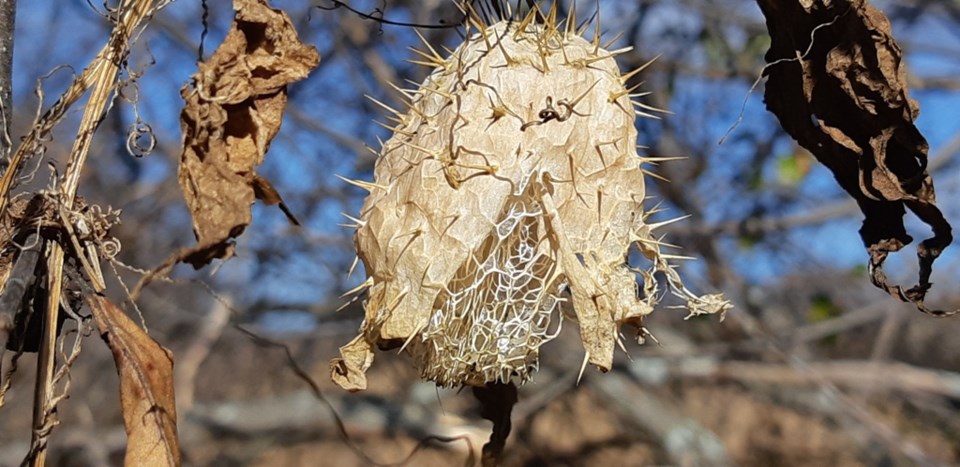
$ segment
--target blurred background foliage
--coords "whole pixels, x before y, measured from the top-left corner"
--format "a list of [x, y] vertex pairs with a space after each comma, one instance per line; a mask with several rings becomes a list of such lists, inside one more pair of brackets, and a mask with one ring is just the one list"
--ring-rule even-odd
[[[620, 63], [627, 70], [660, 56], [642, 77], [646, 103], [671, 111], [660, 120], [638, 120], [639, 142], [650, 156], [685, 156], [655, 168], [666, 180], [650, 178], [652, 203], [662, 203], [662, 219], [691, 215], [670, 227], [667, 240], [697, 259], [683, 264], [695, 290], [725, 292], [737, 306], [721, 324], [712, 319], [683, 320], [682, 311], [660, 309], [646, 323], [661, 344], [630, 345], [609, 375], [588, 371], [578, 386], [575, 382], [582, 356], [574, 325], [544, 349], [540, 375], [522, 390], [506, 457], [508, 465], [664, 464], [821, 465], [943, 465], [960, 463], [960, 320], [935, 320], [871, 287], [863, 267], [867, 259], [857, 233], [862, 216], [824, 168], [786, 136], [762, 103], [762, 83], [753, 91], [769, 41], [757, 4], [748, 0], [577, 0], [580, 19], [599, 9], [603, 34], [616, 48], [633, 46]], [[468, 397], [421, 382], [402, 356], [380, 358], [371, 371], [369, 392], [351, 395], [331, 387], [326, 363], [360, 326], [359, 303], [345, 304], [338, 296], [362, 281], [362, 270], [346, 275], [354, 258], [351, 230], [338, 226], [358, 210], [364, 193], [334, 176], [371, 180], [375, 149], [390, 132], [372, 122], [383, 113], [365, 94], [394, 106], [401, 100], [388, 83], [420, 82], [430, 70], [405, 61], [420, 44], [411, 28], [365, 19], [326, 0], [275, 0], [294, 20], [303, 41], [318, 48], [322, 61], [310, 78], [293, 86], [282, 128], [259, 172], [273, 182], [304, 226], [292, 227], [276, 207], [255, 205], [254, 222], [238, 241], [238, 258], [199, 272], [179, 265], [170, 283], [156, 283], [145, 289], [138, 304], [152, 335], [175, 352], [181, 444], [190, 465], [364, 465], [338, 436], [332, 416], [293, 373], [280, 349], [259, 346], [230, 325], [238, 323], [289, 346], [296, 361], [323, 387], [357, 446], [379, 462], [401, 461], [423, 436], [467, 434], [477, 449], [489, 432]], [[175, 250], [194, 241], [177, 181], [180, 93], [200, 57], [211, 54], [233, 20], [229, 3], [179, 0], [157, 15], [130, 57], [128, 82], [99, 134], [80, 191], [88, 200], [124, 210], [117, 229], [123, 264], [108, 286], [123, 301], [119, 278], [129, 285]], [[960, 118], [960, 2], [929, 0], [875, 0], [889, 16], [908, 63], [911, 94], [922, 107], [918, 125], [931, 144], [931, 170], [947, 220], [960, 222]], [[109, 35], [109, 24], [88, 1], [19, 1], [14, 63], [14, 136], [23, 135], [40, 105], [49, 105]], [[53, 438], [54, 465], [113, 465], [122, 457], [123, 435], [115, 393], [115, 374], [106, 349], [90, 345], [73, 370], [71, 398], [60, 405], [61, 424]], [[430, 43], [457, 46], [461, 14], [450, 0], [356, 0], [349, 7], [373, 17], [417, 25]], [[17, 465], [28, 447], [31, 371], [18, 372], [0, 423], [0, 465]], [[960, 255], [948, 249], [938, 264], [933, 303], [960, 304]], [[445, 465], [465, 460], [466, 443], [431, 444], [415, 456], [412, 465]], [[139, 158], [126, 151], [131, 127], [149, 124], [158, 146]], [[69, 123], [50, 140], [47, 162], [61, 165], [72, 141]], [[900, 253], [887, 268], [904, 283], [915, 275], [913, 253]], [[34, 184], [45, 185], [50, 171], [39, 163]], [[915, 239], [927, 237], [921, 223], [907, 223]]]

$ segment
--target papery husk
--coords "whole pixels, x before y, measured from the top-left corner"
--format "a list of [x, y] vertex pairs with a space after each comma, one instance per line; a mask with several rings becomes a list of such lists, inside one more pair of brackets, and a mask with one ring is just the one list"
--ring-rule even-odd
[[[665, 278], [671, 291], [685, 301], [690, 314], [723, 313], [730, 305], [718, 295], [697, 296], [687, 290], [662, 251], [643, 206], [646, 196], [642, 158], [636, 152], [635, 106], [614, 57], [625, 50], [610, 52], [568, 30], [517, 20], [480, 28], [447, 58], [441, 58], [432, 48], [420, 54], [437, 68], [410, 97], [407, 112], [399, 113], [393, 136], [382, 145], [372, 182], [353, 182], [370, 190], [361, 211], [355, 241], [367, 274], [366, 316], [359, 334], [331, 364], [332, 379], [348, 390], [362, 390], [376, 348], [405, 348], [425, 378], [443, 386], [528, 380], [537, 366], [539, 348], [560, 331], [562, 302], [571, 303], [588, 361], [603, 371], [610, 369], [620, 326], [628, 323], [642, 330], [642, 320], [659, 301], [658, 278]], [[626, 262], [633, 244], [649, 262], [646, 270], [636, 270]]]

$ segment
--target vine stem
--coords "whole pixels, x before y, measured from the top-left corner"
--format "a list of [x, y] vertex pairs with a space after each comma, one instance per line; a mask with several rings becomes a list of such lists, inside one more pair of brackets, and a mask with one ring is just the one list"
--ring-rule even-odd
[[[44, 117], [55, 117], [92, 87], [91, 95], [85, 107], [59, 192], [61, 205], [69, 212], [73, 207], [82, 171], [88, 156], [93, 136], [104, 118], [104, 112], [117, 85], [121, 63], [125, 60], [129, 41], [142, 21], [166, 3], [162, 0], [126, 0], [119, 6], [117, 22], [109, 40], [84, 71]], [[34, 396], [33, 427], [29, 462], [31, 466], [43, 466], [45, 461], [47, 440], [54, 422], [50, 417], [55, 407], [51, 407], [53, 397], [52, 378], [55, 365], [55, 348], [63, 273], [64, 251], [61, 243], [49, 242], [47, 269], [49, 290], [45, 311], [43, 332], [38, 360], [38, 370]], [[15, 159], [0, 182], [0, 208], [3, 208], [9, 198], [8, 193], [17, 164]], [[26, 141], [18, 150], [17, 156], [23, 152]], [[35, 135], [39, 129], [35, 128], [30, 134]]]

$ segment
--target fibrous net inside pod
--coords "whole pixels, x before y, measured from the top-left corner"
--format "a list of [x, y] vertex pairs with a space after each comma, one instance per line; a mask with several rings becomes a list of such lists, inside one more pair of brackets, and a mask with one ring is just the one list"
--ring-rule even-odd
[[[366, 290], [365, 317], [359, 336], [341, 348], [341, 357], [331, 362], [332, 379], [348, 390], [365, 389], [365, 373], [373, 361], [374, 349], [402, 348], [411, 355], [423, 377], [444, 386], [528, 380], [537, 366], [540, 347], [558, 334], [563, 318], [561, 307], [573, 308], [588, 362], [605, 371], [610, 368], [621, 325], [632, 324], [643, 339], [642, 320], [662, 296], [657, 282], [665, 280], [668, 289], [685, 303], [689, 314], [722, 313], [730, 306], [720, 295], [697, 296], [684, 287], [645, 212], [644, 159], [637, 154], [636, 107], [626, 83], [633, 73], [622, 74], [614, 58], [621, 51], [608, 51], [548, 16], [545, 23], [527, 20], [475, 26], [463, 44], [445, 58], [428, 45], [417, 58], [435, 69], [417, 89], [407, 92], [407, 111], [394, 111], [397, 122], [376, 161], [374, 182], [352, 182], [369, 190], [357, 223], [356, 246], [369, 278], [356, 291]], [[646, 258], [646, 269], [637, 269], [626, 262], [632, 245]]]

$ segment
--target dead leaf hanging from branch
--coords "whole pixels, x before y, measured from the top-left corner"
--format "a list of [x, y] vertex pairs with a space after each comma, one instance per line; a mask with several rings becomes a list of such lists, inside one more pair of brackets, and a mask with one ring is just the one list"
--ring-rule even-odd
[[179, 466], [181, 462], [176, 423], [176, 411], [173, 381], [173, 355], [148, 335], [109, 300], [99, 295], [89, 295], [89, 303], [99, 332], [112, 351], [120, 379], [120, 396], [125, 428], [128, 438], [125, 465]]
[[270, 204], [278, 203], [285, 213], [289, 213], [275, 189], [254, 171], [261, 164], [271, 141], [279, 130], [287, 99], [286, 86], [305, 77], [320, 62], [316, 48], [301, 43], [288, 16], [281, 11], [270, 8], [265, 0], [234, 0], [235, 20], [224, 41], [207, 61], [200, 63], [190, 85], [181, 90], [186, 105], [181, 114], [183, 149], [179, 170], [179, 181], [192, 217], [198, 244], [183, 258], [197, 269], [217, 258], [229, 258], [233, 253], [233, 239], [241, 234], [252, 218], [250, 206], [261, 193], [271, 194], [266, 201]]
[[[959, 312], [928, 309], [923, 301], [932, 285], [929, 281], [933, 262], [952, 241], [951, 228], [936, 205], [933, 181], [927, 170], [928, 145], [914, 123], [919, 111], [918, 104], [909, 98], [901, 50], [894, 40], [888, 18], [865, 0], [757, 0], [766, 20], [772, 43], [767, 55], [765, 103], [787, 132], [831, 170], [839, 183], [857, 202], [865, 216], [860, 235], [870, 255], [869, 269], [873, 283], [903, 301], [915, 304], [921, 312], [939, 316], [951, 315]], [[882, 269], [886, 256], [913, 241], [902, 224], [906, 207], [932, 228], [934, 235], [917, 246], [920, 268], [918, 284], [907, 290], [889, 281]]]

